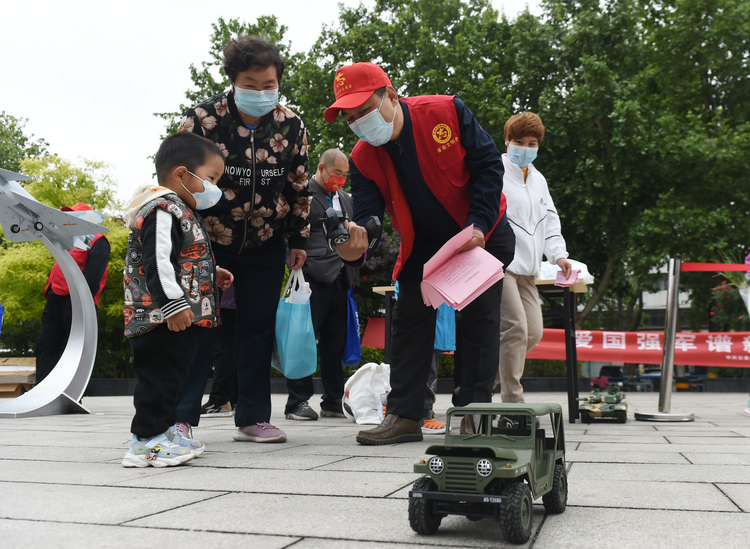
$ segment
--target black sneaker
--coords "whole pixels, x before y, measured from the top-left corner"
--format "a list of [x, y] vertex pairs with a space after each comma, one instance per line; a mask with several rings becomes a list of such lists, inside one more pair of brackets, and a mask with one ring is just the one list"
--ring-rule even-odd
[[338, 417], [342, 418], [346, 417], [342, 410], [342, 401], [337, 399], [332, 407], [325, 407], [322, 403], [321, 408], [320, 417]]
[[318, 420], [318, 415], [309, 405], [307, 401], [304, 401], [295, 408], [289, 412], [285, 414], [286, 419], [299, 420]]
[[233, 408], [229, 402], [219, 404], [209, 401], [202, 406], [200, 416], [201, 418], [212, 417], [225, 417], [232, 416], [234, 412]]

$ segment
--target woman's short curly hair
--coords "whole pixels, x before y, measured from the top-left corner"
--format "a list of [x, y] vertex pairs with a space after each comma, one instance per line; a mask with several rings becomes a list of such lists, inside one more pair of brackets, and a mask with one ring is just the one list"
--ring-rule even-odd
[[263, 69], [273, 65], [276, 69], [277, 77], [280, 84], [286, 64], [286, 60], [281, 54], [277, 46], [273, 44], [263, 37], [257, 36], [243, 35], [229, 41], [223, 49], [223, 69], [230, 82], [234, 83], [239, 74], [251, 68], [256, 67]]
[[512, 140], [529, 136], [535, 136], [540, 144], [544, 138], [545, 128], [541, 119], [537, 114], [530, 112], [524, 112], [512, 116], [506, 123], [504, 127], [504, 137], [505, 141], [512, 141]]

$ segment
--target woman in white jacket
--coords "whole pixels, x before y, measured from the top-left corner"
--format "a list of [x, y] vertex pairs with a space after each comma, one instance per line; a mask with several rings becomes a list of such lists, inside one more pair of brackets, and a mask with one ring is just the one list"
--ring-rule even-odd
[[534, 113], [526, 112], [512, 116], [505, 124], [504, 133], [507, 152], [503, 157], [505, 171], [503, 189], [507, 202], [507, 215], [516, 237], [515, 257], [505, 272], [501, 309], [501, 330], [499, 371], [495, 382], [500, 384], [502, 402], [524, 402], [523, 388], [520, 382], [524, 369], [525, 357], [542, 338], [543, 328], [540, 299], [535, 284], [543, 253], [550, 262], [558, 264], [567, 277], [571, 270], [558, 214], [550, 196], [546, 180], [531, 162], [535, 159], [545, 131], [541, 118]]

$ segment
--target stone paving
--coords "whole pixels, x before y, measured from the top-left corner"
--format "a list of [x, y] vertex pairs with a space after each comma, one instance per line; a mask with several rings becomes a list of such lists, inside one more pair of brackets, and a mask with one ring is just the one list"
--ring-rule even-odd
[[[222, 547], [325, 549], [400, 547], [509, 547], [497, 523], [486, 519], [476, 523], [457, 516], [446, 517], [435, 536], [419, 536], [408, 527], [406, 495], [416, 477], [411, 467], [440, 436], [426, 436], [423, 442], [377, 447], [358, 446], [354, 438], [360, 428], [344, 419], [322, 418], [314, 422], [289, 421], [282, 417], [284, 395], [273, 395], [273, 423], [286, 431], [290, 440], [282, 445], [233, 442], [233, 418], [205, 418], [193, 433], [207, 445], [206, 453], [181, 467], [129, 469], [121, 467], [133, 411], [131, 397], [86, 397], [83, 402], [93, 414], [0, 420], [0, 547], [48, 548]], [[625, 424], [566, 424], [569, 503], [564, 514], [545, 516], [541, 500], [535, 501], [533, 536], [523, 547], [746, 548], [750, 545], [750, 418], [742, 413], [748, 396], [740, 393], [674, 393], [671, 411], [696, 414], [695, 423], [651, 423], [634, 421], [633, 412], [657, 412], [658, 393], [630, 393], [629, 421]], [[567, 408], [564, 393], [526, 393], [528, 402], [557, 402]], [[449, 395], [439, 395], [435, 408], [439, 415], [450, 406]], [[317, 409], [318, 395], [310, 403]]]

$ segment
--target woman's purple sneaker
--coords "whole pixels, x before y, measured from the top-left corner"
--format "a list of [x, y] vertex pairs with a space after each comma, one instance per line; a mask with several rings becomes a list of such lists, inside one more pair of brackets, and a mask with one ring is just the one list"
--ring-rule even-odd
[[235, 441], [252, 442], [286, 442], [287, 436], [284, 432], [267, 422], [262, 422], [254, 425], [239, 427], [233, 438]]

